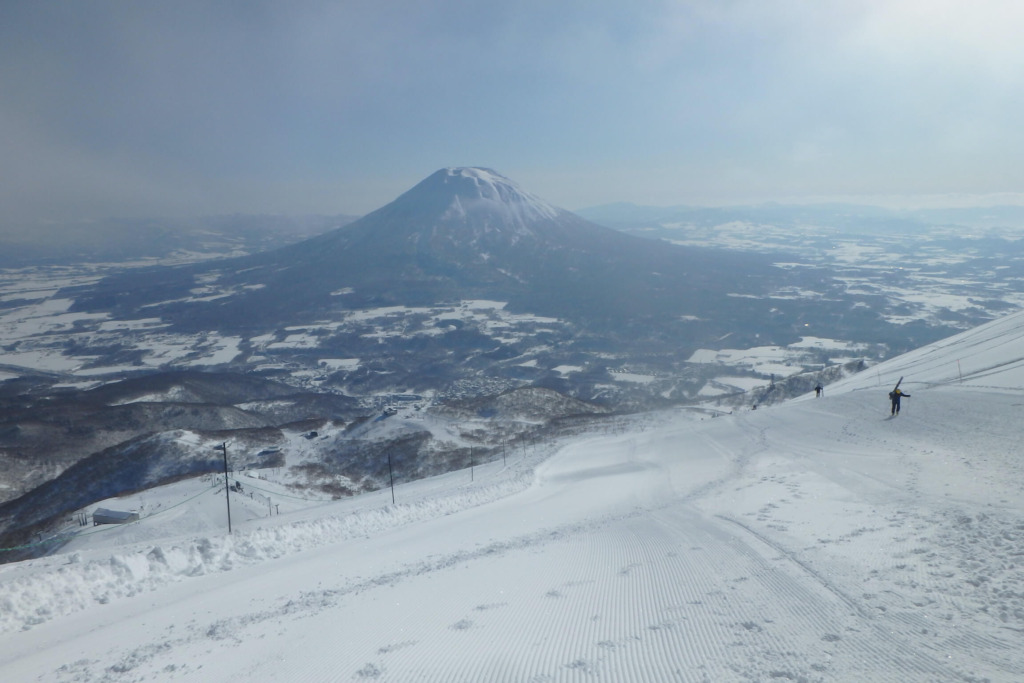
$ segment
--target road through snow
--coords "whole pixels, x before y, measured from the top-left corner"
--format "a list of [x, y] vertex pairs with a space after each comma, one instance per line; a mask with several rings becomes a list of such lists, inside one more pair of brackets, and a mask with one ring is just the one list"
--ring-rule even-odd
[[[903, 381], [911, 394], [902, 416], [888, 420], [886, 391], [903, 370], [895, 361], [831, 387], [826, 398], [803, 397], [784, 405], [704, 419], [682, 411], [649, 416], [622, 433], [594, 434], [565, 442], [550, 456], [481, 466], [471, 484], [463, 472], [398, 487], [395, 507], [380, 493], [243, 524], [230, 540], [214, 530], [199, 538], [154, 537], [147, 543], [69, 552], [0, 570], [0, 675], [4, 680], [85, 681], [187, 680], [394, 681], [1024, 681], [1024, 465], [1020, 453], [1021, 379], [1004, 337], [989, 331], [990, 344], [974, 344], [970, 378], [947, 377], [958, 356], [951, 355]], [[976, 358], [995, 347], [1000, 357]]]

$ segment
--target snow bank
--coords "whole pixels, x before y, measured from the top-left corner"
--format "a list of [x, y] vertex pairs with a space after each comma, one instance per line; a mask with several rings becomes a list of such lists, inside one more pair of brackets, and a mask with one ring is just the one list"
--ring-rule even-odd
[[329, 515], [276, 526], [237, 531], [231, 536], [201, 536], [170, 544], [144, 544], [116, 554], [88, 559], [87, 551], [72, 553], [65, 564], [37, 569], [53, 562], [53, 558], [26, 562], [5, 568], [24, 575], [3, 582], [4, 590], [0, 600], [0, 633], [29, 628], [51, 619], [115, 600], [158, 589], [168, 584], [212, 573], [225, 572], [353, 538], [377, 534], [383, 531], [415, 522], [442, 516], [497, 500], [526, 488], [533, 476], [528, 472], [496, 483], [458, 489], [445, 496], [427, 498], [414, 503], [393, 505], [341, 515]]

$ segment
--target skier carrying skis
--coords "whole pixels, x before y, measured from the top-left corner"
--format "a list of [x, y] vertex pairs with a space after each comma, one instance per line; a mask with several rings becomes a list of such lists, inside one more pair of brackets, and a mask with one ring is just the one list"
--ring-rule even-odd
[[910, 394], [904, 393], [898, 386], [888, 394], [891, 402], [891, 415], [898, 415], [900, 411], [900, 405], [901, 397], [910, 397]]

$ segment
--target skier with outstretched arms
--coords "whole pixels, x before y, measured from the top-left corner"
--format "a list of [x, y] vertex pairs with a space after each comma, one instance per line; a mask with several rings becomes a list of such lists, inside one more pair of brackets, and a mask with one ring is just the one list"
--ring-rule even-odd
[[910, 397], [910, 394], [905, 393], [899, 388], [903, 380], [902, 375], [893, 390], [889, 392], [889, 397], [891, 405], [891, 416], [895, 416], [899, 414], [900, 411], [901, 397]]

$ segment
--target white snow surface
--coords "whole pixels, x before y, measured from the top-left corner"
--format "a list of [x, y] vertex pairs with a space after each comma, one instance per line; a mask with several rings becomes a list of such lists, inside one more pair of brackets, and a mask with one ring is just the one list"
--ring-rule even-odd
[[549, 220], [558, 217], [560, 213], [559, 209], [525, 190], [515, 182], [490, 169], [474, 167], [452, 167], [444, 170], [449, 178], [462, 178], [468, 180], [475, 186], [477, 195], [467, 202], [458, 197], [447, 212], [449, 216], [462, 216], [476, 212], [487, 212], [506, 216], [513, 223], [519, 225], [539, 220]]
[[[507, 232], [516, 238], [536, 234], [535, 223], [556, 220], [566, 213], [527, 191], [516, 183], [490, 169], [470, 167], [454, 168], [441, 169], [407, 194], [419, 196], [420, 192], [430, 190], [441, 194], [449, 203], [439, 217], [442, 223], [453, 221], [473, 224], [479, 238], [480, 233]], [[454, 186], [454, 191], [448, 186]]]
[[[56, 555], [0, 567], [0, 679], [7, 681], [203, 680], [208, 681], [1021, 681], [1024, 677], [1024, 467], [1020, 447], [1024, 376], [1024, 316], [1016, 314], [895, 359], [787, 404], [711, 418], [683, 410], [652, 414], [477, 467], [395, 487], [393, 504], [389, 489], [335, 502], [307, 501], [270, 481], [242, 479], [281, 504], [281, 514], [268, 517], [256, 500], [235, 499], [233, 535], [224, 532], [224, 491], [195, 479], [104, 506], [143, 508], [141, 521], [122, 527], [92, 527]], [[901, 415], [890, 419], [886, 394], [901, 375], [907, 394]]]

